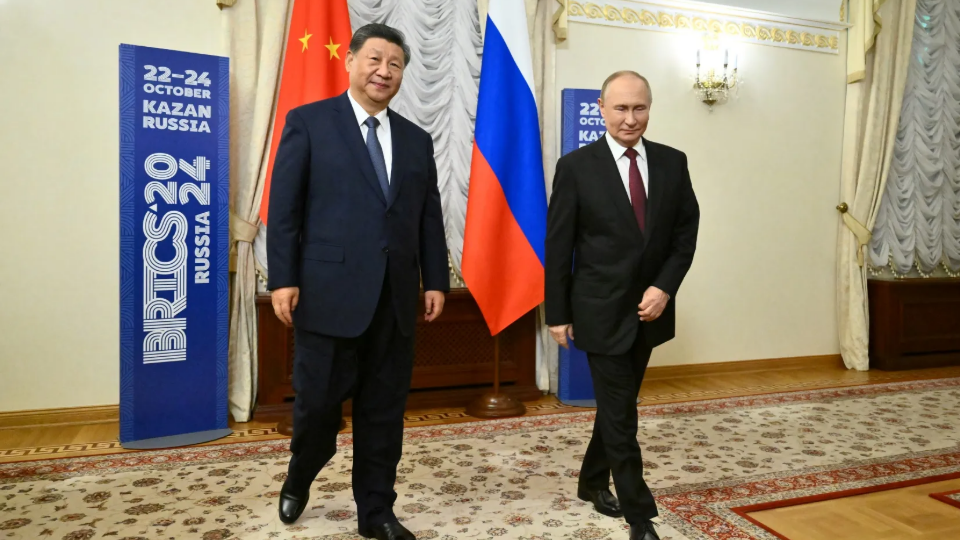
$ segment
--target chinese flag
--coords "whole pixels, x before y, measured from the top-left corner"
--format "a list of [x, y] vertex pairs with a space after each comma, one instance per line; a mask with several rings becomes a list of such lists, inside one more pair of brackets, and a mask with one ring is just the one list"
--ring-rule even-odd
[[344, 62], [352, 34], [347, 4], [347, 0], [295, 0], [290, 23], [272, 135], [260, 212], [262, 223], [267, 224], [270, 188], [273, 165], [287, 113], [297, 106], [339, 95], [349, 87], [349, 81]]

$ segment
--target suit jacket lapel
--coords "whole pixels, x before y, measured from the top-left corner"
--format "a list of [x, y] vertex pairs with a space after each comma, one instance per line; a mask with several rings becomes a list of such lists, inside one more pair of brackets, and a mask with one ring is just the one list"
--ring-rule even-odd
[[656, 145], [644, 139], [644, 143], [647, 155], [648, 165], [648, 197], [646, 209], [646, 225], [645, 229], [646, 235], [649, 238], [657, 223], [657, 218], [659, 214], [660, 204], [663, 198], [664, 182], [664, 176], [662, 158]]
[[622, 219], [626, 220], [631, 231], [641, 237], [641, 233], [636, 218], [613, 155], [604, 136], [594, 143], [595, 147], [595, 157], [598, 161], [598, 177], [602, 188], [608, 195], [612, 204]]
[[403, 125], [399, 119], [397, 114], [392, 110], [388, 108], [388, 115], [390, 122], [392, 153], [392, 162], [389, 186], [389, 197], [387, 201], [388, 208], [395, 202], [398, 196], [404, 176], [408, 144], [408, 140], [403, 129]]
[[357, 118], [345, 92], [338, 98], [337, 105], [338, 110], [337, 119], [341, 133], [348, 147], [359, 164], [363, 175], [381, 202], [387, 203], [372, 164]]

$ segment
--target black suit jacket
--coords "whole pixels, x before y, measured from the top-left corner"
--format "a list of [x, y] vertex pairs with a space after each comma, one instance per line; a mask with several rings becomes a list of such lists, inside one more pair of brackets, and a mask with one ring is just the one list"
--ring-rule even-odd
[[299, 302], [293, 314], [294, 324], [301, 329], [335, 337], [358, 337], [370, 324], [379, 299], [387, 268], [400, 330], [407, 336], [414, 330], [421, 279], [424, 290], [449, 291], [449, 279], [445, 236], [431, 135], [390, 109], [389, 112], [393, 157], [389, 197], [383, 195], [352, 106], [345, 94], [299, 107], [289, 111], [276, 155], [271, 184], [267, 233], [268, 289], [295, 286], [300, 288]]
[[[667, 146], [644, 140], [647, 155], [649, 192], [646, 210], [645, 235], [641, 233], [614, 158], [603, 136], [598, 141], [567, 154], [558, 161], [549, 208], [545, 253], [545, 304], [547, 325], [573, 324], [576, 347], [589, 352], [608, 355], [624, 354], [630, 349], [642, 324], [646, 344], [652, 348], [673, 338], [675, 329], [675, 306], [678, 289], [692, 263], [699, 225], [699, 206], [692, 187], [685, 154]], [[655, 286], [672, 296], [662, 315], [652, 322], [639, 323], [638, 306], [648, 286]]]

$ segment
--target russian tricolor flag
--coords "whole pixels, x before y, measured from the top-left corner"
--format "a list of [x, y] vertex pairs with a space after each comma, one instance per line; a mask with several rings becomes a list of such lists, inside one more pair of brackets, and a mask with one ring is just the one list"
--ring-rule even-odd
[[544, 250], [547, 208], [537, 107], [535, 102], [533, 73], [524, 2], [515, 0], [490, 0], [486, 24], [468, 199], [462, 261], [462, 274], [465, 282], [480, 308], [493, 335], [498, 333], [542, 302], [544, 297]]

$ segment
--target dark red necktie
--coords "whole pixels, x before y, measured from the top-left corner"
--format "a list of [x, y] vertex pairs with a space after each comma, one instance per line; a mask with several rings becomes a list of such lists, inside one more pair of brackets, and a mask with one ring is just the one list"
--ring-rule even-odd
[[637, 162], [638, 152], [633, 148], [629, 148], [625, 151], [625, 155], [630, 159], [629, 170], [629, 189], [634, 213], [641, 231], [645, 233], [645, 208], [647, 199], [642, 177]]

